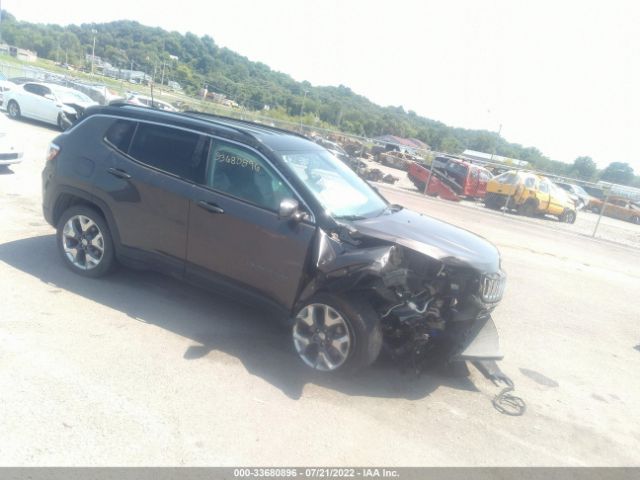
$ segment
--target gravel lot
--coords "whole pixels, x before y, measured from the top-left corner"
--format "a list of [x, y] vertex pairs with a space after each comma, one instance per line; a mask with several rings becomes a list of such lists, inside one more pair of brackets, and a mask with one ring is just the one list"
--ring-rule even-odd
[[[640, 378], [640, 342], [638, 298], [640, 291], [640, 249], [583, 236], [581, 223], [571, 226], [495, 213], [482, 208], [426, 198], [399, 188], [380, 187], [390, 200], [475, 231], [499, 245], [509, 280], [506, 297], [494, 315], [506, 357], [501, 365], [529, 407], [524, 417], [501, 416], [490, 404], [497, 389], [472, 368], [471, 378], [402, 374], [393, 365], [379, 364], [351, 379], [311, 375], [294, 357], [287, 333], [260, 312], [156, 274], [121, 269], [107, 279], [90, 281], [70, 273], [56, 253], [53, 230], [41, 216], [40, 175], [47, 144], [58, 132], [42, 125], [25, 122], [10, 122], [10, 133], [25, 144], [25, 161], [0, 176], [0, 422], [0, 465], [436, 465], [440, 466], [513, 465], [640, 465]], [[636, 226], [605, 218], [602, 235], [618, 242], [623, 234], [638, 239]], [[588, 213], [578, 221], [591, 221]]]

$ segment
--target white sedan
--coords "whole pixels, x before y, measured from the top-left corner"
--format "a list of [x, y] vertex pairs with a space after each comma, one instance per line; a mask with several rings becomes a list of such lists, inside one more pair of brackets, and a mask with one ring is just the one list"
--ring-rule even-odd
[[8, 121], [4, 115], [0, 115], [0, 171], [4, 170], [9, 165], [19, 163], [22, 161], [23, 154], [23, 150], [14, 143], [11, 135], [8, 132], [9, 129], [7, 125]]
[[85, 109], [98, 103], [79, 91], [54, 84], [35, 82], [27, 82], [4, 93], [4, 103], [10, 117], [16, 119], [24, 117], [33, 119], [56, 125], [62, 130], [69, 128], [77, 118], [83, 115]]

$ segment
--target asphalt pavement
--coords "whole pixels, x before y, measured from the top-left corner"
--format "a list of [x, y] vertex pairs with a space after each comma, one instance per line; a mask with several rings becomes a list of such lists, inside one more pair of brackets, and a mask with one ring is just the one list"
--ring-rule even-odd
[[429, 198], [398, 189], [380, 188], [390, 200], [476, 232], [494, 242], [502, 252], [502, 264], [509, 277], [505, 298], [494, 314], [505, 356], [501, 369], [514, 380], [517, 394], [527, 402], [526, 414], [516, 418], [497, 413], [490, 401], [499, 390], [473, 369], [470, 378], [452, 378], [430, 373], [419, 377], [382, 362], [351, 378], [314, 375], [295, 358], [287, 331], [262, 312], [154, 273], [121, 269], [106, 279], [86, 280], [65, 269], [56, 250], [53, 230], [41, 216], [40, 176], [48, 142], [58, 134], [54, 129], [31, 122], [11, 122], [9, 134], [25, 144], [25, 161], [0, 175], [0, 410], [0, 465], [238, 465], [541, 466], [615, 466], [640, 464], [640, 378], [640, 335], [639, 324], [640, 250], [514, 216]]

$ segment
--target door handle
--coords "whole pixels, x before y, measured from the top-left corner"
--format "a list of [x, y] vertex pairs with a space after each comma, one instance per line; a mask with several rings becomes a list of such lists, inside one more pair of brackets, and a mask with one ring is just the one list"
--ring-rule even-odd
[[206, 210], [211, 213], [218, 214], [222, 214], [225, 212], [222, 208], [215, 204], [204, 201], [198, 201], [198, 206]]
[[125, 171], [115, 168], [111, 167], [106, 171], [112, 175], [118, 178], [125, 179], [130, 179], [131, 177], [132, 176]]

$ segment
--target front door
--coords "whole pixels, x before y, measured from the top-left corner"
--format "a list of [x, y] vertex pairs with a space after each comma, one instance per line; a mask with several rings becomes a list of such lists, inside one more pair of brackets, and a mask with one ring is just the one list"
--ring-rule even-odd
[[213, 140], [208, 157], [206, 179], [203, 185], [195, 187], [190, 205], [186, 273], [189, 278], [231, 288], [234, 294], [238, 291], [270, 302], [290, 310], [297, 295], [308, 254], [316, 229], [311, 222], [296, 222], [278, 217], [278, 206], [283, 198], [300, 199], [263, 156], [252, 150], [229, 142]]

